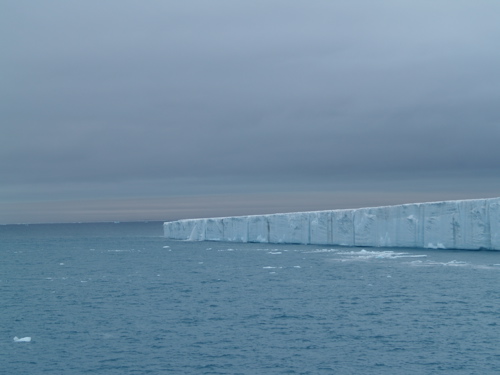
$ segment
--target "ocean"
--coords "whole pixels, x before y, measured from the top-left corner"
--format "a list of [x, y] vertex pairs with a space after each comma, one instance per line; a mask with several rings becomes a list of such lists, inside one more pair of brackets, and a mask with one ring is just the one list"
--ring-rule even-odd
[[[162, 237], [162, 222], [122, 223], [12, 225], [0, 225], [0, 374], [55, 374], [434, 374], [500, 374], [500, 252], [415, 249], [351, 248], [333, 246], [170, 241]], [[31, 342], [14, 342], [16, 337], [31, 337]]]

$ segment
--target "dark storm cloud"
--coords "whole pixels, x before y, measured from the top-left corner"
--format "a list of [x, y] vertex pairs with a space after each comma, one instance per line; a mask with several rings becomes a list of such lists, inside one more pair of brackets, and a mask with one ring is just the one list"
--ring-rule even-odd
[[500, 27], [495, 17], [500, 9], [498, 3], [453, 1], [406, 3], [395, 1], [319, 1], [311, 3], [292, 1], [259, 1], [246, 2], [218, 1], [172, 2], [156, 1], [4, 2], [1, 6], [2, 55], [0, 171], [5, 199], [47, 198], [41, 191], [67, 191], [68, 196], [85, 197], [191, 193], [278, 190], [277, 186], [291, 190], [322, 190], [340, 181], [373, 181], [427, 179], [449, 175], [467, 180], [498, 175], [499, 150], [500, 52], [497, 47]]

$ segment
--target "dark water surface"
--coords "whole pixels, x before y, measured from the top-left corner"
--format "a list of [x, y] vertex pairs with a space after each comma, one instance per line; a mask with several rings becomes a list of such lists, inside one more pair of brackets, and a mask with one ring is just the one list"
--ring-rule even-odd
[[[312, 246], [169, 241], [162, 238], [161, 223], [110, 223], [106, 224], [71, 224], [0, 226], [0, 373], [53, 374], [453, 374], [500, 374], [500, 252], [446, 251], [442, 250], [349, 248]], [[14, 337], [32, 336], [32, 342], [13, 342]]]

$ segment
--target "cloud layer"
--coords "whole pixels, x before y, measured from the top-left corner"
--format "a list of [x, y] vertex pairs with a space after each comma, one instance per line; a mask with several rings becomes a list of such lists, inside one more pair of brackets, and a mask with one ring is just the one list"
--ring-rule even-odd
[[321, 1], [310, 3], [295, 1], [189, 1], [185, 2], [87, 1], [77, 3], [51, 0], [38, 3], [16, 2], [1, 5], [0, 28], [3, 48], [0, 111], [0, 149], [1, 203], [36, 201], [155, 197], [168, 199], [177, 195], [194, 195], [352, 190], [362, 186], [379, 191], [398, 189], [408, 193], [423, 189], [441, 191], [445, 185], [466, 195], [494, 195], [500, 186], [499, 175], [500, 98], [499, 49], [500, 26], [496, 19], [500, 5], [492, 2], [430, 1], [407, 3], [392, 1]]

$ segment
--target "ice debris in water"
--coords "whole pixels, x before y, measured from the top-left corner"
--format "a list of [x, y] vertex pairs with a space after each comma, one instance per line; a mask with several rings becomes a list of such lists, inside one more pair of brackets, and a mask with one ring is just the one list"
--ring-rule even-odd
[[31, 337], [27, 337], [19, 338], [16, 336], [13, 338], [14, 342], [31, 342]]

